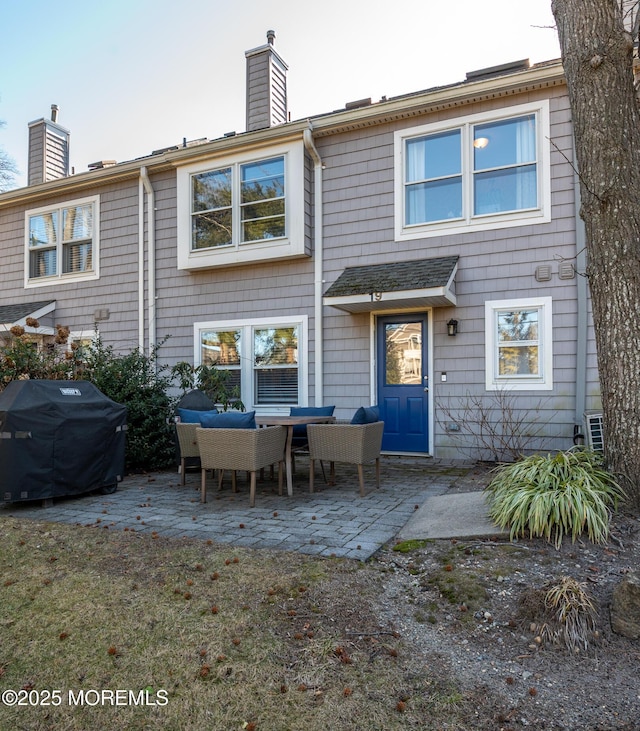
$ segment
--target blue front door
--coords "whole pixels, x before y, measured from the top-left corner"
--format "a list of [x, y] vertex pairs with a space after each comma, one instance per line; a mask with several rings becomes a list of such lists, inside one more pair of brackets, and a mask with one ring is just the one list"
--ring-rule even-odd
[[377, 376], [378, 403], [385, 426], [382, 447], [385, 451], [409, 453], [427, 453], [429, 448], [428, 413], [428, 384], [426, 344], [427, 340], [427, 315], [416, 314], [379, 317], [377, 321]]

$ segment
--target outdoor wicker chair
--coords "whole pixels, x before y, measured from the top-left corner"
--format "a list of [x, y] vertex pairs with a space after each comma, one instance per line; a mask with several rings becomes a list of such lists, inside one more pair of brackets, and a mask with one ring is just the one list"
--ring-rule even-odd
[[358, 468], [360, 495], [364, 496], [364, 483], [363, 464], [375, 461], [376, 469], [376, 487], [380, 486], [380, 455], [384, 424], [383, 420], [366, 424], [308, 424], [307, 431], [309, 443], [310, 469], [309, 485], [311, 494], [314, 490], [314, 469], [316, 460], [330, 461], [330, 483], [335, 484], [335, 462], [355, 464]]
[[282, 490], [284, 467], [284, 450], [287, 431], [282, 425], [257, 429], [231, 428], [197, 428], [196, 432], [201, 461], [201, 502], [206, 503], [206, 470], [217, 470], [246, 471], [250, 473], [250, 506], [254, 508], [257, 477], [257, 471], [275, 463], [279, 463], [278, 480], [279, 494], [282, 495]]
[[200, 425], [196, 423], [183, 423], [179, 422], [175, 424], [180, 456], [180, 463], [181, 485], [185, 485], [186, 469], [187, 459], [192, 460], [196, 459], [199, 460], [200, 456], [196, 436], [196, 429]]

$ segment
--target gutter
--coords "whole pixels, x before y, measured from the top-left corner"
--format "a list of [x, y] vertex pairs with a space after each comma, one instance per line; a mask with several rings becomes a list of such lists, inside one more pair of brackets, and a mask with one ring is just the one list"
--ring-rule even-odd
[[139, 225], [140, 229], [139, 244], [139, 335], [140, 349], [144, 353], [144, 198], [142, 194], [142, 188], [146, 191], [148, 203], [148, 219], [149, 223], [148, 244], [148, 300], [149, 356], [156, 345], [156, 251], [155, 228], [155, 193], [150, 181], [146, 166], [141, 166], [140, 171], [140, 208]]
[[314, 163], [314, 303], [315, 342], [314, 355], [315, 372], [314, 389], [314, 406], [323, 406], [323, 374], [324, 370], [323, 359], [323, 282], [323, 205], [322, 201], [323, 187], [323, 178], [322, 171], [324, 166], [313, 140], [313, 126], [310, 120], [308, 126], [303, 132], [303, 142]]
[[[565, 83], [562, 63], [558, 60], [516, 73], [472, 81], [466, 81], [400, 96], [356, 109], [344, 109], [318, 115], [313, 118], [314, 138], [452, 109], [468, 104], [499, 99], [538, 89], [545, 89]], [[167, 170], [227, 153], [241, 147], [258, 149], [305, 133], [311, 120], [299, 120], [264, 129], [221, 138], [193, 147], [168, 149], [160, 153], [117, 164], [101, 170], [85, 172], [40, 184], [10, 191], [0, 194], [0, 207], [35, 200], [56, 194], [67, 194], [72, 191], [137, 177], [141, 165], [154, 170]]]

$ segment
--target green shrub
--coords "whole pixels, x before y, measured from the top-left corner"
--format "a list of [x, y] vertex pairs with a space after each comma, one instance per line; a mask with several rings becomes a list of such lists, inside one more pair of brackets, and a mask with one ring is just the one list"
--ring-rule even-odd
[[168, 367], [159, 365], [157, 361], [157, 350], [161, 344], [153, 348], [151, 354], [147, 356], [136, 349], [124, 355], [115, 354], [111, 346], [105, 346], [98, 337], [91, 345], [83, 349], [84, 370], [81, 377], [94, 383], [107, 397], [127, 407], [127, 432], [126, 469], [161, 469], [175, 462], [175, 444], [171, 421], [175, 400], [169, 394], [171, 379], [166, 373]]
[[[91, 345], [66, 347], [70, 329], [56, 324], [56, 336], [39, 348], [34, 338], [18, 325], [10, 330], [13, 337], [9, 343], [0, 349], [0, 391], [12, 380], [23, 379], [71, 380], [88, 380], [110, 399], [127, 406], [126, 469], [157, 469], [166, 467], [175, 462], [175, 442], [170, 422], [175, 400], [170, 397], [171, 378], [166, 373], [167, 368], [157, 363], [157, 345], [148, 357], [136, 349], [125, 355], [116, 354], [111, 347], [106, 347], [98, 336]], [[36, 319], [26, 324], [35, 330], [40, 327]]]
[[240, 390], [238, 385], [230, 384], [231, 371], [214, 366], [200, 365], [195, 367], [185, 361], [180, 361], [171, 370], [171, 378], [176, 378], [183, 395], [191, 389], [197, 388], [204, 392], [215, 404], [222, 406], [225, 412], [230, 408], [244, 411], [245, 407], [240, 398]]
[[511, 538], [526, 535], [543, 537], [559, 548], [565, 535], [571, 535], [572, 542], [585, 531], [593, 543], [603, 543], [608, 536], [611, 513], [625, 496], [614, 477], [604, 469], [602, 457], [597, 453], [581, 447], [552, 455], [533, 455], [511, 464], [498, 467], [496, 476], [487, 487], [490, 517], [502, 528], [510, 527]]

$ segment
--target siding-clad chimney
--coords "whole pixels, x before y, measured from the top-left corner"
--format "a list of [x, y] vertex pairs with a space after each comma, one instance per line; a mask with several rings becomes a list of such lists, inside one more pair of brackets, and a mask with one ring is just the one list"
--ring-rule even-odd
[[267, 33], [267, 44], [245, 52], [246, 60], [246, 80], [247, 91], [246, 124], [247, 131], [253, 131], [266, 128], [287, 122], [288, 118], [286, 80], [287, 65], [274, 49], [275, 32], [270, 29]]
[[51, 105], [51, 119], [49, 120], [43, 118], [29, 123], [28, 178], [28, 185], [33, 185], [68, 176], [69, 172], [69, 146], [70, 132], [57, 123], [58, 109], [57, 105]]

